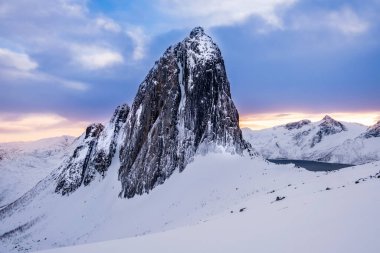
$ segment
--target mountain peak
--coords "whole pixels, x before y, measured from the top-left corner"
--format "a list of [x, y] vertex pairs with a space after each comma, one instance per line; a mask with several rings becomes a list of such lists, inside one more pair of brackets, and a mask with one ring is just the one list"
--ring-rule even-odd
[[131, 107], [125, 104], [117, 108], [110, 121], [105, 127], [101, 125], [91, 125], [81, 139], [82, 141], [73, 154], [61, 167], [61, 172], [57, 180], [56, 192], [64, 195], [72, 192], [82, 185], [86, 186], [97, 178], [104, 178], [115, 155], [119, 156], [120, 164], [118, 175], [122, 188], [119, 196], [130, 198], [137, 194], [147, 193], [155, 187], [163, 183], [175, 170], [182, 171], [196, 154], [203, 154], [217, 150], [221, 148], [230, 153], [243, 155], [243, 153], [253, 154], [250, 144], [243, 140], [239, 124], [239, 115], [231, 97], [230, 86], [221, 53], [218, 47], [201, 27], [195, 27], [184, 40], [168, 48], [163, 55], [155, 64], [141, 84]]
[[194, 28], [193, 28], [191, 32], [190, 33], [190, 38], [195, 38], [193, 37], [201, 36], [205, 35], [204, 30], [204, 28], [199, 26]]
[[319, 125], [319, 130], [316, 134], [312, 140], [311, 145], [311, 147], [313, 147], [322, 140], [325, 136], [337, 134], [343, 131], [347, 131], [347, 129], [345, 125], [344, 125], [340, 122], [335, 120], [327, 114], [322, 120], [322, 121]]
[[328, 115], [325, 115], [323, 119], [321, 120], [326, 121], [335, 121], [333, 118]]
[[250, 145], [243, 140], [241, 131], [239, 127], [239, 115], [231, 97], [230, 86], [221, 53], [218, 47], [201, 27], [195, 27], [185, 39], [169, 48], [150, 71], [141, 85], [131, 108], [131, 115], [126, 126], [124, 143], [121, 148], [120, 156], [121, 166], [119, 170], [119, 178], [122, 184], [122, 191], [119, 196], [130, 198], [137, 194], [147, 193], [156, 186], [162, 184], [175, 170], [182, 171], [197, 153], [204, 154], [221, 146], [231, 153], [243, 154], [244, 151], [250, 150]]

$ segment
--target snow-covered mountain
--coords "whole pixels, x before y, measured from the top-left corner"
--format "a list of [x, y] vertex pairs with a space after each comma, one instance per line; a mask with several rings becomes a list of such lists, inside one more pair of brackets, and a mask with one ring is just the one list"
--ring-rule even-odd
[[283, 125], [267, 129], [254, 131], [247, 128], [243, 129], [244, 138], [249, 141], [255, 150], [266, 158], [271, 159], [291, 159], [310, 160], [352, 164], [363, 164], [368, 162], [380, 160], [380, 122], [369, 128], [365, 126], [355, 123], [339, 122], [326, 115], [321, 121], [315, 122], [304, 120]]
[[[200, 27], [194, 29], [183, 41], [169, 48], [151, 70], [140, 86], [132, 106], [123, 105], [117, 108], [108, 124], [91, 124], [77, 140], [72, 152], [60, 166], [16, 201], [0, 209], [0, 252], [26, 252], [124, 238], [121, 251], [149, 252], [153, 250], [167, 252], [210, 252], [229, 251], [250, 252], [254, 250], [264, 252], [305, 252], [327, 231], [333, 231], [336, 244], [331, 241], [331, 237], [318, 243], [318, 252], [348, 252], [357, 248], [356, 241], [364, 252], [377, 252], [378, 210], [380, 206], [379, 189], [380, 166], [379, 162], [330, 173], [314, 173], [288, 165], [274, 165], [254, 153], [250, 144], [244, 141], [239, 125], [239, 116], [231, 97], [229, 84], [219, 48]], [[335, 134], [347, 133], [351, 129], [326, 119], [320, 128], [322, 137], [313, 139], [316, 147]], [[65, 252], [116, 251], [111, 241], [109, 249], [98, 244], [82, 250], [77, 248], [59, 249]], [[358, 226], [365, 229], [365, 237], [357, 237]], [[296, 243], [302, 241], [300, 248], [293, 248]], [[313, 224], [309, 222], [312, 216], [317, 216]], [[336, 199], [341, 200], [342, 206], [336, 205]], [[352, 219], [352, 217], [367, 217], [363, 219]], [[354, 209], [351, 205], [362, 205]]]
[[122, 185], [120, 196], [131, 198], [136, 194], [148, 192], [156, 186], [163, 183], [175, 170], [182, 171], [197, 153], [206, 153], [213, 150], [218, 146], [224, 146], [229, 152], [241, 154], [245, 151], [250, 152], [250, 145], [243, 140], [241, 131], [239, 127], [239, 116], [231, 98], [230, 89], [221, 53], [218, 47], [201, 27], [197, 27], [181, 42], [168, 48], [163, 55], [155, 64], [141, 84], [131, 107], [124, 105], [117, 109], [109, 124], [105, 127], [100, 124], [95, 124], [88, 127], [83, 137], [83, 143], [79, 145], [73, 156], [61, 166], [62, 171], [59, 176], [56, 191], [64, 195], [74, 191], [82, 185], [86, 186], [98, 175], [105, 176], [116, 149], [120, 149], [119, 157], [121, 162], [119, 173], [119, 179]]
[[36, 183], [44, 178], [53, 170], [57, 168], [67, 154], [71, 153], [75, 143], [73, 145], [74, 137], [68, 136], [61, 136], [63, 137], [58, 137], [29, 142], [18, 142], [0, 143], [0, 206], [10, 203], [14, 201], [33, 187]]
[[[30, 237], [38, 236], [42, 233], [51, 238], [50, 243], [71, 244], [93, 231], [95, 224], [100, 225], [107, 215], [102, 212], [100, 223], [93, 220], [78, 230], [78, 234], [73, 233], [73, 224], [57, 224], [63, 222], [56, 217], [68, 215], [68, 211], [63, 208], [55, 209], [50, 206], [60, 207], [63, 202], [73, 211], [77, 207], [86, 212], [74, 212], [73, 220], [78, 224], [79, 213], [86, 216], [93, 212], [94, 207], [104, 203], [101, 199], [107, 199], [118, 202], [118, 196], [130, 198], [145, 193], [162, 184], [175, 172], [182, 172], [196, 155], [222, 151], [231, 154], [244, 155], [252, 155], [250, 144], [244, 141], [239, 126], [239, 116], [231, 97], [230, 88], [221, 53], [218, 47], [202, 28], [197, 27], [181, 42], [169, 47], [149, 72], [139, 88], [132, 106], [124, 105], [118, 107], [107, 125], [91, 124], [76, 142], [76, 146], [71, 155], [54, 171], [21, 198], [0, 210], [0, 219], [8, 226], [3, 226], [0, 234], [3, 240], [10, 240], [11, 245], [22, 240], [24, 246], [34, 242], [27, 239], [29, 234], [37, 229], [41, 232]], [[82, 201], [78, 201], [76, 192], [87, 192], [90, 185], [93, 192], [98, 192], [98, 199], [88, 199], [83, 195], [83, 200], [92, 210], [82, 206]], [[54, 226], [60, 227], [61, 237], [52, 235]], [[138, 233], [139, 229], [133, 229], [134, 233]], [[109, 202], [106, 208], [113, 205]]]

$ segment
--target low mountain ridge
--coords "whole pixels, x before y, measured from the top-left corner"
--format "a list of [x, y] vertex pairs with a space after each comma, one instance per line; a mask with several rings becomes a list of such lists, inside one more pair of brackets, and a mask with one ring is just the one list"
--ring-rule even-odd
[[368, 128], [360, 124], [344, 122], [343, 123], [335, 120], [329, 116], [325, 116], [321, 121], [312, 123], [308, 120], [304, 120], [297, 122], [289, 123], [283, 126], [279, 126], [268, 129], [255, 131], [248, 129], [243, 129], [244, 138], [249, 141], [255, 150], [266, 158], [271, 159], [288, 159], [309, 160], [353, 164], [360, 164], [380, 160], [380, 138], [376, 138], [379, 125], [377, 124]]

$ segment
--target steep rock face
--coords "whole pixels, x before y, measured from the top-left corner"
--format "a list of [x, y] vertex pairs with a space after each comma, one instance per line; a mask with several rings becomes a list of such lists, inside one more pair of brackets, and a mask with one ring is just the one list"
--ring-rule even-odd
[[312, 140], [311, 147], [313, 147], [318, 143], [320, 143], [323, 137], [326, 136], [336, 134], [347, 130], [345, 126], [341, 123], [337, 121], [330, 117], [330, 116], [327, 115], [323, 118], [322, 123], [319, 124], [319, 130]]
[[303, 120], [295, 122], [287, 123], [285, 126], [286, 129], [291, 130], [295, 129], [299, 129], [306, 125], [310, 124], [312, 122], [309, 120]]
[[105, 127], [101, 124], [93, 124], [87, 127], [86, 131], [80, 138], [79, 145], [74, 152], [60, 167], [61, 172], [57, 179], [57, 185], [55, 191], [64, 195], [74, 191], [83, 184], [84, 185], [88, 185], [98, 173], [103, 177], [109, 166], [116, 151], [119, 135], [126, 121], [129, 111], [128, 105], [124, 104], [116, 109], [109, 123]]
[[231, 98], [229, 82], [226, 73], [223, 58], [218, 47], [206, 33], [199, 27], [192, 30], [189, 36], [179, 43], [168, 48], [162, 57], [156, 63], [140, 86], [132, 106], [130, 115], [126, 124], [125, 135], [125, 140], [120, 153], [121, 166], [119, 172], [119, 178], [122, 184], [121, 196], [130, 198], [137, 194], [147, 192], [156, 186], [163, 183], [177, 168], [181, 172], [196, 153], [203, 153], [218, 146], [224, 146], [228, 152], [242, 154], [244, 150], [249, 150], [250, 145], [243, 140], [241, 131], [239, 127], [239, 116]]
[[380, 122], [379, 120], [376, 124], [368, 128], [368, 129], [364, 135], [364, 137], [368, 139], [369, 138], [376, 137], [380, 137]]

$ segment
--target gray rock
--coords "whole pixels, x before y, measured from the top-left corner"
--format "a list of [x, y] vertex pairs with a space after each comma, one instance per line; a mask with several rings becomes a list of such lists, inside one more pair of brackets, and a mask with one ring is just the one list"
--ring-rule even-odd
[[80, 138], [82, 139], [79, 145], [75, 150], [72, 156], [67, 159], [61, 166], [61, 172], [57, 179], [57, 185], [55, 191], [64, 195], [68, 194], [75, 190], [82, 185], [88, 185], [94, 178], [98, 174], [104, 177], [107, 170], [111, 163], [113, 157], [116, 151], [117, 144], [120, 131], [125, 123], [129, 112], [129, 108], [127, 104], [117, 107], [110, 121], [106, 127], [101, 124], [93, 124], [87, 127], [86, 131]]
[[221, 53], [218, 47], [201, 27], [197, 27], [181, 42], [168, 48], [162, 57], [157, 61], [140, 86], [131, 108], [126, 105], [117, 108], [109, 124], [105, 127], [98, 125], [93, 125], [88, 128], [80, 144], [72, 156], [61, 167], [61, 172], [57, 179], [56, 192], [66, 195], [82, 185], [88, 185], [98, 174], [104, 177], [118, 149], [120, 162], [119, 177], [122, 187], [120, 196], [130, 198], [137, 194], [147, 193], [156, 186], [163, 183], [175, 170], [182, 171], [195, 155], [223, 149], [227, 152], [242, 155], [245, 151], [250, 155], [254, 155], [250, 144], [243, 140], [241, 131], [239, 127], [239, 115], [231, 98], [230, 87]]
[[241, 131], [239, 127], [239, 115], [231, 98], [230, 87], [221, 53], [218, 47], [201, 27], [192, 30], [189, 37], [185, 38], [182, 42], [168, 48], [162, 57], [156, 63], [140, 86], [132, 106], [130, 116], [126, 125], [125, 140], [120, 153], [121, 167], [119, 171], [119, 178], [122, 183], [122, 189], [120, 196], [130, 198], [137, 194], [147, 193], [156, 186], [163, 183], [177, 168], [181, 172], [197, 153], [206, 153], [211, 150], [215, 150], [219, 146], [224, 147], [227, 152], [241, 154], [246, 150], [250, 150], [250, 145], [243, 140]]

